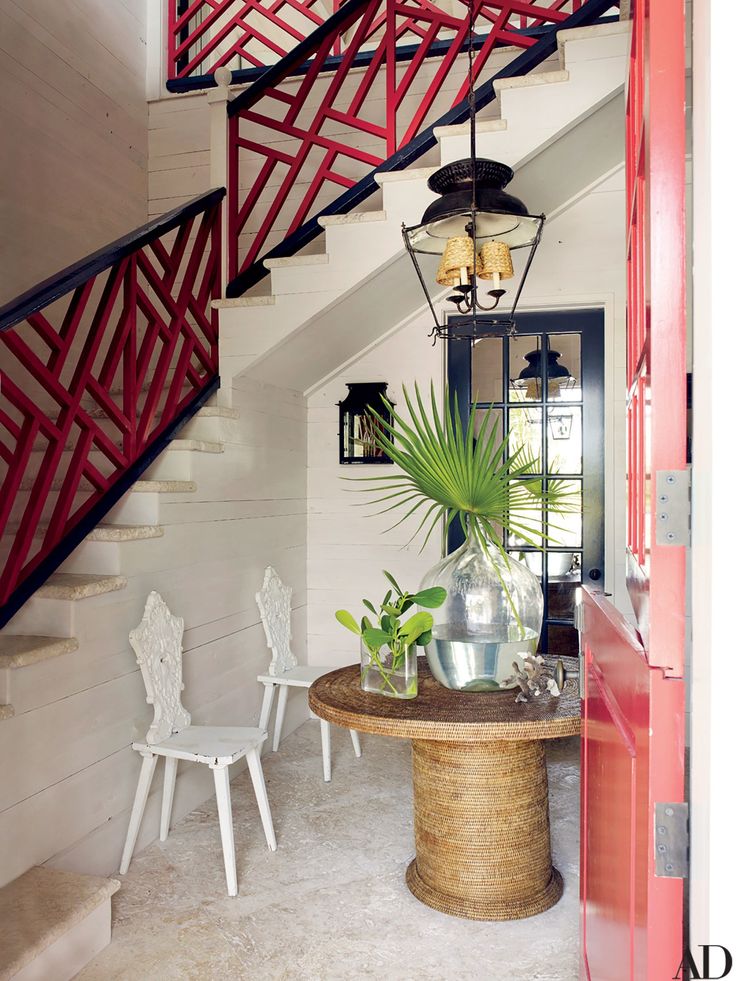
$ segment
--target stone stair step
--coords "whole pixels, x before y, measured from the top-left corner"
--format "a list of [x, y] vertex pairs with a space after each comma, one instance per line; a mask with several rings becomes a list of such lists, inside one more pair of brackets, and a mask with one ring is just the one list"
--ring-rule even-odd
[[173, 439], [168, 445], [165, 452], [176, 451], [190, 451], [208, 453], [220, 453], [224, 452], [224, 444], [219, 442], [188, 438]]
[[274, 305], [276, 301], [274, 295], [264, 295], [246, 296], [231, 298], [226, 298], [212, 301], [212, 307], [218, 309], [222, 309], [246, 307], [255, 307], [270, 306]]
[[0, 639], [0, 668], [13, 669], [24, 667], [65, 654], [72, 653], [78, 649], [79, 645], [76, 638], [70, 638], [28, 635], [11, 635], [1, 634]]
[[332, 215], [322, 216], [318, 218], [318, 224], [324, 229], [334, 226], [350, 224], [358, 224], [385, 221], [387, 216], [384, 210], [378, 211], [352, 212], [345, 214]]
[[320, 254], [302, 255], [268, 259], [264, 260], [264, 265], [268, 270], [301, 266], [306, 266], [323, 265], [329, 263], [329, 256], [325, 253]]
[[194, 481], [176, 480], [167, 480], [161, 479], [153, 480], [141, 479], [133, 484], [130, 489], [130, 492], [137, 493], [191, 493], [196, 492], [197, 486]]
[[54, 573], [37, 591], [35, 595], [42, 598], [57, 599], [75, 601], [123, 589], [127, 586], [127, 580], [124, 576], [69, 573]]
[[110, 942], [110, 898], [121, 886], [117, 880], [84, 875], [35, 866], [0, 890], [0, 979], [10, 979], [22, 972], [24, 978], [44, 978], [64, 981], [73, 977]]
[[156, 525], [99, 524], [87, 537], [86, 541], [105, 542], [119, 542], [145, 540], [162, 537], [164, 533], [163, 527]]

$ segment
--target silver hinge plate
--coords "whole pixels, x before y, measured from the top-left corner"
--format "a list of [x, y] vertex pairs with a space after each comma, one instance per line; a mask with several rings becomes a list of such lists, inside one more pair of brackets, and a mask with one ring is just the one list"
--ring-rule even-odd
[[655, 875], [659, 877], [686, 878], [688, 874], [689, 818], [688, 803], [655, 803]]
[[666, 470], [656, 472], [656, 545], [690, 545], [690, 470]]

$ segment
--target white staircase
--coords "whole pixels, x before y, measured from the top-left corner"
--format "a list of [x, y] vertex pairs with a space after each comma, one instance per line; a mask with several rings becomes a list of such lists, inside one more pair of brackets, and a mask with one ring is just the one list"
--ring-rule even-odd
[[220, 429], [224, 421], [238, 419], [238, 410], [213, 404], [202, 408], [152, 465], [146, 473], [77, 548], [0, 633], [0, 720], [12, 718], [18, 710], [27, 710], [23, 672], [48, 660], [70, 656], [80, 647], [75, 635], [76, 605], [107, 594], [125, 590], [128, 584], [125, 573], [141, 569], [141, 550], [148, 543], [163, 537], [164, 529], [159, 521], [162, 506], [179, 496], [190, 500], [197, 495], [197, 484], [191, 477], [199, 454], [222, 454], [224, 450]]
[[[435, 197], [425, 183], [437, 167], [420, 167], [377, 175], [382, 201], [375, 204], [381, 209], [323, 218], [319, 221], [324, 229], [324, 253], [269, 260], [271, 295], [252, 295], [220, 301], [221, 369], [224, 382], [258, 363], [340, 303], [343, 298], [377, 276], [403, 254], [400, 224], [419, 220], [427, 204]], [[559, 68], [495, 82], [497, 98], [489, 110], [500, 113], [500, 117], [478, 120], [477, 155], [497, 159], [519, 170], [622, 91], [630, 31], [627, 21], [558, 32]], [[442, 165], [468, 156], [468, 124], [436, 128]], [[358, 352], [361, 348], [361, 323], [350, 323], [346, 308], [342, 313], [345, 332], [353, 329]], [[418, 285], [410, 281], [415, 297], [415, 309], [421, 301]], [[275, 373], [258, 377], [273, 382]]]

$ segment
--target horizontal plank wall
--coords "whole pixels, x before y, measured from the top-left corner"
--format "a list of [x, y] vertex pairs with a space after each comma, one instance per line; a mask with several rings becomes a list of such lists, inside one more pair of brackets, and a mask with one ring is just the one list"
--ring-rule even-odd
[[9, 0], [3, 0], [0, 9], [0, 112], [2, 127], [0, 223], [0, 303], [147, 220], [147, 110], [145, 90], [146, 45], [145, 0]]
[[[372, 600], [383, 595], [381, 569], [388, 569], [408, 588], [416, 587], [424, 574], [440, 557], [441, 542], [437, 535], [421, 554], [418, 540], [408, 545], [411, 521], [384, 535], [382, 531], [393, 523], [389, 515], [373, 517], [370, 508], [357, 506], [365, 497], [343, 478], [394, 470], [387, 466], [341, 466], [338, 462], [338, 402], [347, 393], [346, 382], [388, 381], [390, 397], [402, 407], [401, 384], [418, 382], [425, 393], [432, 379], [437, 387], [444, 384], [443, 346], [428, 339], [429, 316], [421, 314], [309, 392], [309, 456], [308, 645], [310, 662], [342, 665], [358, 659], [353, 637], [334, 620], [334, 611], [343, 606], [357, 614], [364, 596]], [[624, 198], [623, 171], [609, 176], [560, 215], [552, 215], [523, 294], [525, 308], [603, 307], [605, 315], [606, 396], [605, 443], [606, 478], [605, 495], [606, 587], [622, 610], [630, 611], [625, 582], [625, 411], [625, 323]]]
[[[189, 477], [198, 486], [195, 492], [162, 495], [158, 511], [164, 537], [123, 543], [111, 553], [128, 582], [124, 590], [75, 602], [34, 599], [9, 627], [24, 634], [22, 616], [35, 617], [36, 632], [67, 633], [80, 641], [78, 651], [12, 672], [12, 696], [16, 717], [0, 722], [0, 753], [7, 762], [0, 790], [0, 885], [40, 862], [87, 873], [110, 874], [119, 862], [137, 778], [139, 758], [129, 747], [135, 732], [146, 729], [152, 716], [127, 634], [139, 622], [148, 591], [158, 589], [175, 613], [185, 617], [183, 701], [196, 724], [257, 725], [262, 688], [255, 680], [270, 660], [254, 596], [270, 563], [294, 589], [294, 651], [304, 661], [306, 653], [306, 402], [300, 394], [257, 384], [236, 382], [231, 401], [240, 419], [196, 419], [192, 427], [219, 425], [219, 432], [203, 436], [224, 442], [224, 453], [192, 453]], [[174, 821], [213, 794], [212, 777], [206, 767], [182, 767], [174, 802]], [[157, 775], [139, 843], [140, 848], [157, 836], [162, 772]], [[98, 542], [83, 543], [66, 566], [71, 572], [104, 561]], [[308, 718], [304, 696], [292, 696], [285, 733]], [[187, 454], [172, 452], [156, 466], [162, 479], [167, 466], [181, 467]], [[315, 758], [315, 780], [320, 779], [320, 761]]]
[[421, 317], [373, 348], [310, 395], [308, 415], [309, 462], [308, 647], [310, 662], [338, 666], [359, 660], [358, 639], [335, 621], [334, 611], [345, 607], [359, 618], [363, 597], [378, 604], [389, 587], [381, 571], [388, 570], [406, 590], [416, 589], [423, 575], [441, 557], [441, 534], [436, 532], [422, 553], [423, 536], [408, 544], [418, 522], [411, 520], [390, 531], [386, 531], [397, 519], [397, 514], [371, 515], [380, 508], [366, 506], [373, 495], [357, 490], [365, 485], [350, 483], [349, 478], [391, 474], [395, 468], [387, 465], [339, 465], [337, 403], [347, 395], [346, 382], [388, 381], [388, 397], [396, 403], [399, 414], [406, 416], [402, 384], [412, 387], [416, 379], [424, 396], [428, 396], [431, 380], [440, 392], [444, 384], [444, 363], [442, 345], [431, 346], [426, 318]]

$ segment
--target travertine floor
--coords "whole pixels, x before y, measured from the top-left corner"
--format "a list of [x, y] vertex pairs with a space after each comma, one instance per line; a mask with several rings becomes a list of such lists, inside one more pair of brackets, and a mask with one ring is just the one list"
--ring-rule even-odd
[[347, 732], [333, 729], [333, 780], [329, 785], [322, 782], [318, 724], [311, 721], [286, 740], [278, 754], [265, 756], [263, 763], [279, 846], [275, 854], [267, 851], [247, 773], [238, 777], [232, 788], [240, 893], [236, 899], [226, 895], [214, 798], [175, 827], [166, 843], [149, 846], [133, 862], [113, 902], [113, 941], [79, 976], [84, 981], [196, 981], [363, 981], [573, 981], [578, 975], [578, 740], [564, 740], [549, 745], [551, 810], [554, 861], [566, 881], [561, 903], [538, 918], [506, 923], [478, 923], [445, 916], [420, 904], [405, 888], [404, 869], [413, 855], [410, 745], [389, 738], [363, 737], [364, 758], [355, 760]]

